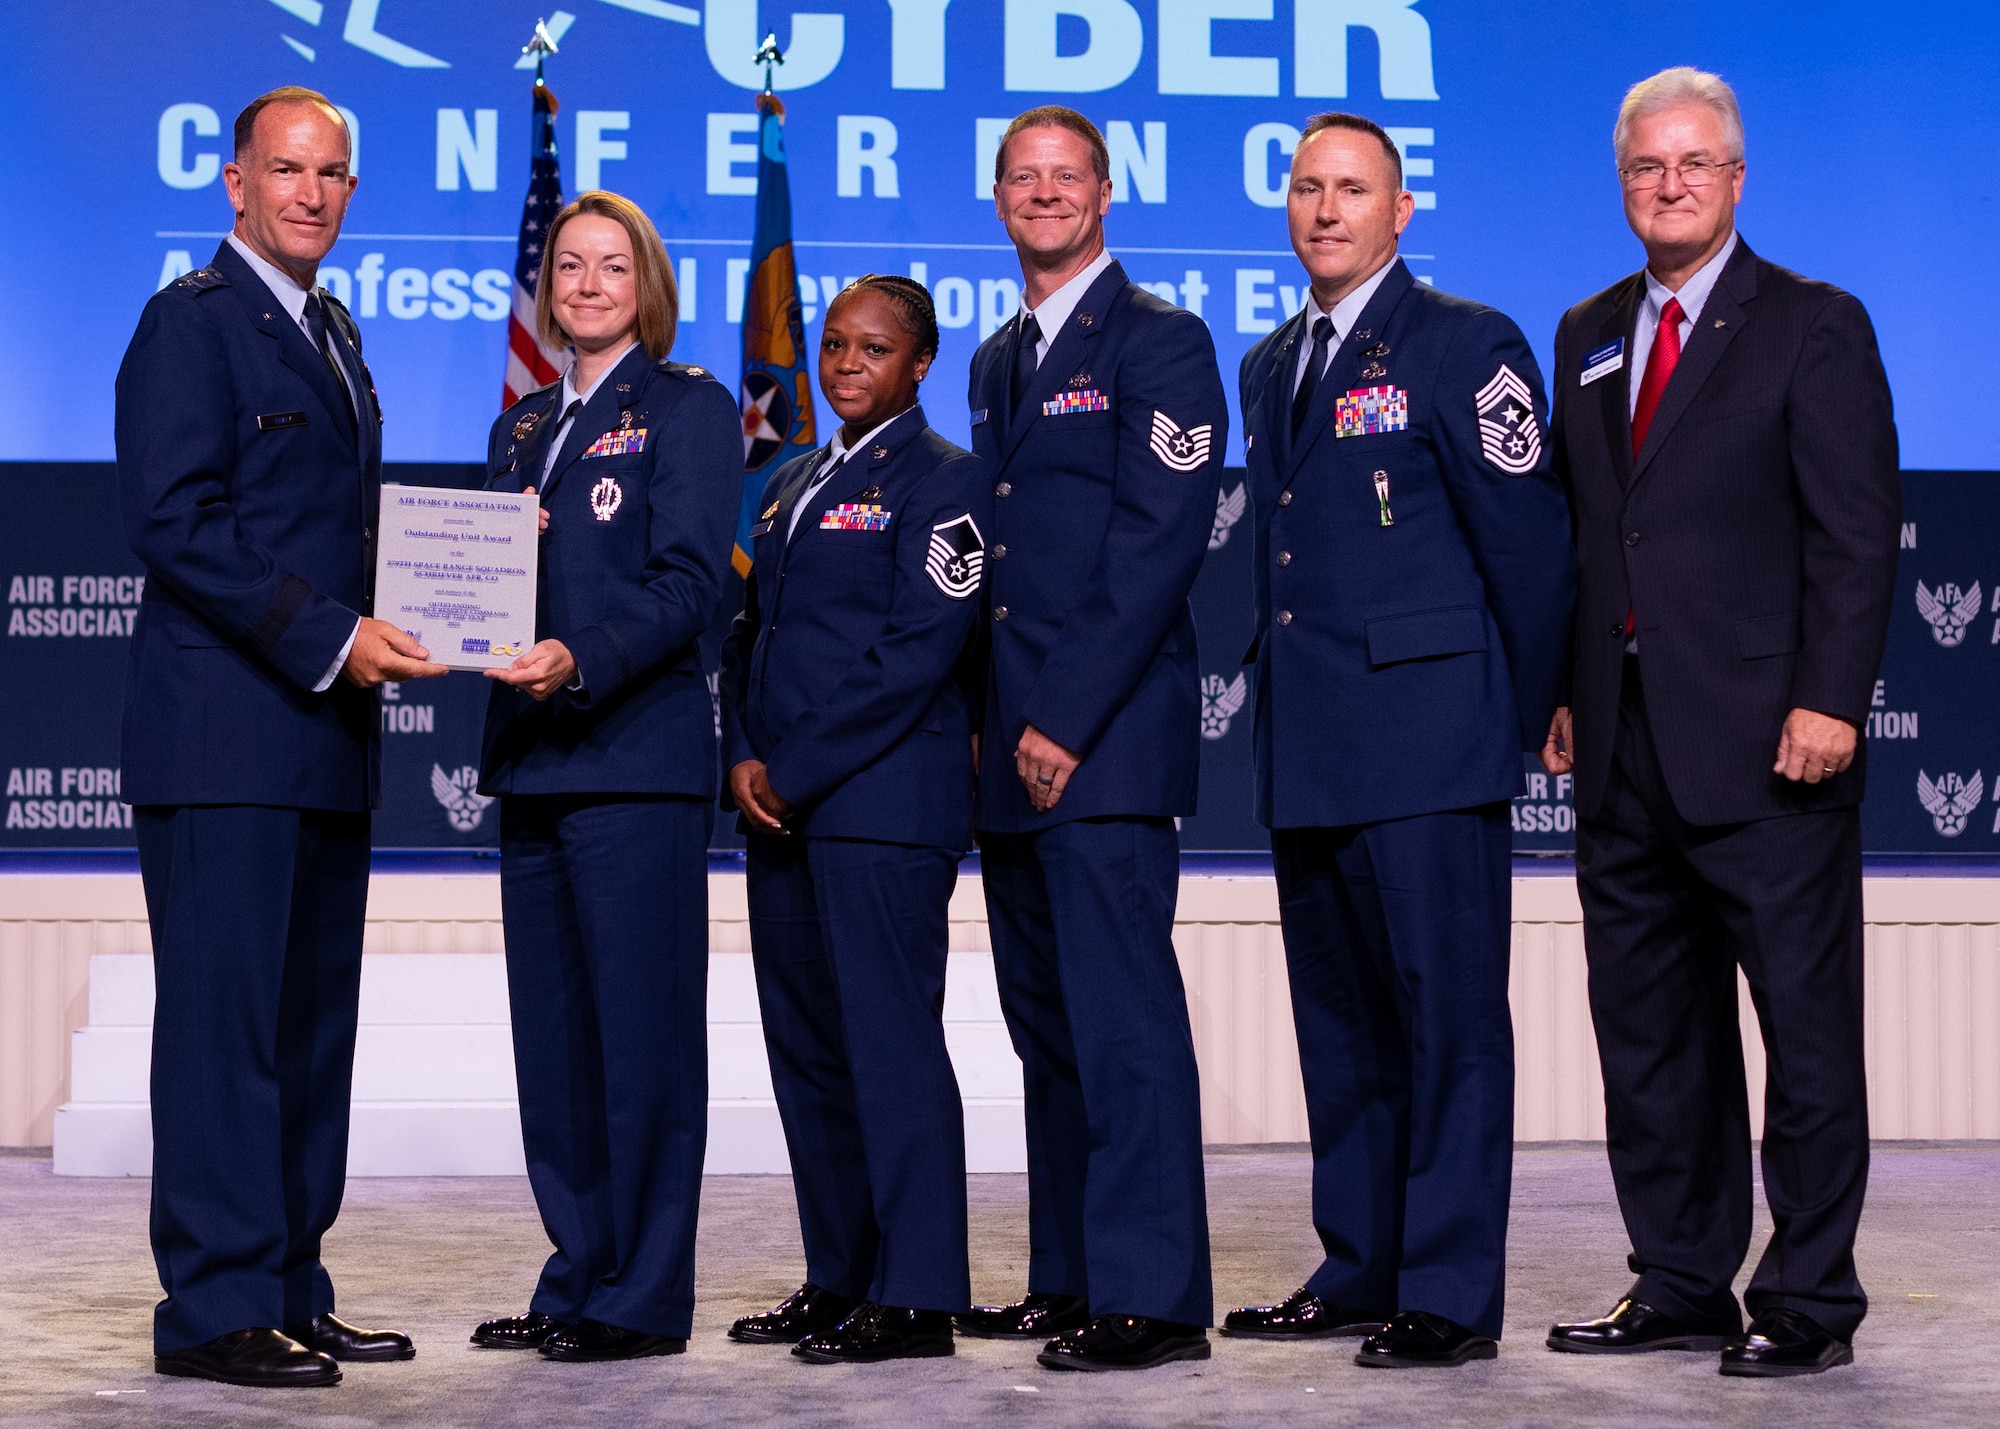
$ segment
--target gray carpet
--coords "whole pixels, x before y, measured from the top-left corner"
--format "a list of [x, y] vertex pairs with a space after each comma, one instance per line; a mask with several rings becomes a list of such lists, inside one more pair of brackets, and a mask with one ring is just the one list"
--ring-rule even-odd
[[[1506, 1340], [1499, 1361], [1449, 1371], [1367, 1372], [1350, 1364], [1351, 1341], [1294, 1347], [1217, 1339], [1212, 1360], [1135, 1374], [1084, 1376], [1037, 1369], [1032, 1345], [962, 1340], [956, 1358], [860, 1368], [804, 1366], [779, 1347], [736, 1346], [722, 1337], [730, 1318], [781, 1299], [803, 1276], [788, 1180], [769, 1177], [712, 1178], [704, 1190], [695, 1337], [686, 1356], [613, 1366], [558, 1366], [525, 1354], [472, 1351], [464, 1338], [477, 1319], [523, 1308], [544, 1248], [525, 1180], [356, 1180], [326, 1253], [347, 1315], [361, 1323], [401, 1326], [416, 1335], [420, 1356], [407, 1364], [350, 1367], [341, 1387], [319, 1391], [260, 1392], [161, 1378], [150, 1373], [150, 1310], [157, 1294], [145, 1237], [146, 1182], [55, 1180], [46, 1161], [0, 1160], [0, 1418], [15, 1424], [448, 1425], [852, 1423], [1245, 1424], [1279, 1420], [1413, 1424], [1860, 1424], [1995, 1425], [2000, 1411], [2000, 1147], [1878, 1148], [1859, 1257], [1874, 1308], [1857, 1341], [1857, 1365], [1804, 1381], [1748, 1382], [1720, 1379], [1712, 1356], [1656, 1355], [1633, 1361], [1550, 1355], [1540, 1341], [1552, 1318], [1604, 1310], [1626, 1283], [1623, 1240], [1600, 1148], [1526, 1149], [1517, 1157]], [[1309, 1163], [1299, 1152], [1211, 1155], [1208, 1171], [1218, 1310], [1287, 1294], [1316, 1260], [1307, 1213]], [[975, 1295], [1010, 1299], [1024, 1286], [1025, 1178], [980, 1175], [971, 1179]]]

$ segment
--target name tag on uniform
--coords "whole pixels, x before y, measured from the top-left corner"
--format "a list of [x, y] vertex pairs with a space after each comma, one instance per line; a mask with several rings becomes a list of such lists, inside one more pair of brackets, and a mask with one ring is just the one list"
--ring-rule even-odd
[[753, 540], [769, 533], [774, 523], [769, 519], [753, 526], [750, 533]]
[[1336, 438], [1342, 438], [1407, 430], [1409, 423], [1409, 400], [1407, 391], [1393, 386], [1380, 386], [1351, 390], [1336, 400]]
[[308, 423], [308, 413], [302, 411], [296, 411], [266, 414], [260, 414], [256, 419], [260, 431], [268, 431], [296, 427], [305, 427]]
[[1042, 406], [1042, 415], [1051, 417], [1082, 412], [1109, 411], [1110, 405], [1109, 398], [1094, 388], [1062, 392]]
[[646, 428], [629, 429], [625, 428], [614, 428], [601, 436], [582, 453], [578, 460], [593, 458], [639, 453], [644, 451], [648, 432]]
[[864, 505], [851, 503], [843, 503], [824, 512], [819, 523], [819, 530], [883, 531], [888, 529], [892, 513], [877, 504]]
[[1624, 340], [1622, 337], [1584, 356], [1579, 386], [1587, 385], [1604, 376], [1621, 369], [1624, 365]]
[[988, 409], [976, 409], [971, 414], [970, 425], [978, 425], [987, 421], [988, 417]]

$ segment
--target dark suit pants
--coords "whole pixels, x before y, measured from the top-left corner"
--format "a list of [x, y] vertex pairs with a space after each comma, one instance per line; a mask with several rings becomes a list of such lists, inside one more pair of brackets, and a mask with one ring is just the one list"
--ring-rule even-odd
[[845, 1297], [910, 1309], [962, 1312], [970, 1302], [963, 1111], [942, 1022], [948, 947], [948, 910], [961, 856], [953, 850], [850, 840], [751, 835], [746, 862], [752, 948], [765, 1039], [790, 1159], [810, 1281]]
[[238, 1329], [297, 1325], [335, 1308], [331, 1281], [319, 1258], [321, 1239], [338, 1214], [344, 1187], [369, 859], [369, 816], [256, 806], [136, 808], [134, 822], [152, 935], [156, 985], [151, 1086], [154, 1162], [150, 1237], [165, 1297], [155, 1315], [155, 1351], [181, 1351]]
[[1787, 1305], [1809, 1315], [1838, 1337], [1851, 1337], [1867, 1307], [1851, 1254], [1865, 1191], [1869, 1152], [1863, 1048], [1862, 870], [1859, 811], [1850, 807], [1712, 827], [1691, 827], [1677, 815], [1660, 768], [1633, 659], [1628, 659], [1610, 780], [1598, 816], [1580, 822], [1577, 862], [1593, 1012], [1606, 1091], [1608, 1153], [1632, 1250], [1633, 1296], [1682, 1319], [1733, 1328], [1741, 1322], [1731, 1284], [1747, 1253], [1753, 1223], [1749, 1124], [1738, 1016], [1737, 967], [1748, 983], [1768, 1050], [1762, 1173], [1775, 1229], [1745, 1294], [1752, 1314]]
[[1212, 1287], [1202, 1159], [1199, 1082], [1186, 1001], [1172, 940], [1179, 871], [1178, 837], [1170, 819], [1105, 818], [1072, 821], [1027, 834], [981, 834], [981, 860], [1000, 997], [1014, 1047], [1023, 1061], [1030, 1200], [1030, 1291], [1087, 1296], [1093, 1314], [1131, 1314], [1202, 1326], [1212, 1321]]
[[502, 899], [516, 1070], [529, 1179], [553, 1250], [543, 1270], [530, 1308], [561, 1320], [587, 1318], [645, 1333], [681, 1338], [689, 1334], [693, 1304], [695, 1232], [706, 1137], [707, 842], [714, 814], [706, 800], [617, 796], [502, 796], [501, 806]]
[[1511, 831], [1507, 810], [1501, 807], [1427, 815], [1357, 827], [1274, 830], [1274, 862], [1314, 1161], [1313, 1218], [1326, 1257], [1306, 1286], [1327, 1302], [1373, 1312], [1427, 1311], [1496, 1339], [1501, 1331], [1514, 1112], [1513, 1036], [1507, 992], [1511, 909]]

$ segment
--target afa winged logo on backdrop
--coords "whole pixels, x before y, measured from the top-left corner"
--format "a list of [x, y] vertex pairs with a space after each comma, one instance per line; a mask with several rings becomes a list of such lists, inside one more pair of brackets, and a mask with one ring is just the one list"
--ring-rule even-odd
[[1918, 799], [1932, 818], [1937, 833], [1948, 838], [1956, 838], [1965, 831], [1971, 816], [1978, 808], [1984, 793], [1983, 773], [1976, 769], [1968, 781], [1955, 772], [1946, 772], [1934, 782], [1920, 769], [1917, 780]]
[[493, 798], [476, 792], [478, 773], [476, 766], [466, 765], [449, 774], [434, 762], [431, 774], [431, 790], [438, 803], [443, 806], [452, 828], [458, 833], [468, 833], [477, 829], [488, 806], [494, 802]]
[[1929, 624], [1934, 638], [1939, 645], [1949, 648], [1961, 645], [1972, 621], [1978, 617], [1983, 605], [1983, 587], [1977, 579], [1964, 589], [1953, 583], [1942, 583], [1933, 590], [1919, 580], [1915, 588], [1915, 600], [1918, 611]]
[[1217, 507], [1208, 544], [1209, 551], [1219, 549], [1227, 544], [1231, 530], [1243, 518], [1247, 508], [1247, 485], [1239, 482], [1233, 492], [1219, 489]]
[[1201, 731], [1203, 739], [1218, 740], [1227, 735], [1233, 717], [1240, 712], [1247, 699], [1248, 691], [1246, 674], [1239, 672], [1232, 681], [1225, 681], [1224, 676], [1213, 674], [1206, 676], [1202, 683]]

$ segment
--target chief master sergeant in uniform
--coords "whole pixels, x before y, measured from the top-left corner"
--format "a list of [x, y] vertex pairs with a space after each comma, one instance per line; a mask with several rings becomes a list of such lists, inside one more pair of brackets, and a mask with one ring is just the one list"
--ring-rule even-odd
[[360, 1331], [333, 1316], [334, 1292], [318, 1251], [343, 1196], [373, 806], [379, 787], [378, 683], [444, 673], [403, 631], [367, 616], [380, 472], [379, 413], [352, 319], [314, 280], [355, 188], [346, 124], [323, 95], [291, 87], [258, 98], [235, 120], [233, 160], [223, 172], [237, 221], [210, 265], [171, 284], [146, 306], [117, 378], [116, 447], [123, 529], [149, 575], [126, 675], [123, 759], [151, 925], [157, 993], [151, 1078], [154, 1161], [151, 1238], [165, 1297], [154, 1317], [158, 1372], [256, 1386], [334, 1384], [338, 1360], [405, 1359], [415, 1352], [401, 1333]]
[[1199, 677], [1189, 596], [1211, 532], [1228, 414], [1209, 332], [1200, 319], [1133, 285], [1105, 250], [1101, 221], [1113, 194], [1102, 136], [1074, 110], [1048, 106], [1012, 122], [996, 156], [996, 207], [1023, 264], [1023, 310], [975, 353], [970, 383], [973, 447], [996, 471], [990, 570], [990, 679], [976, 820], [1002, 1006], [1024, 1067], [1032, 1237], [1027, 1300], [960, 1317], [966, 1333], [1051, 1339], [1039, 1359], [1052, 1368], [1123, 1369], [1206, 1356], [1212, 1307], [1195, 1054], [1171, 935], [1179, 871], [1175, 817], [1193, 812], [1199, 747]]
[[1312, 281], [1303, 310], [1246, 354], [1240, 373], [1249, 476], [1256, 512], [1257, 810], [1273, 833], [1273, 853], [1314, 1158], [1313, 1218], [1326, 1256], [1304, 1287], [1281, 1304], [1230, 1313], [1223, 1333], [1277, 1339], [1367, 1334], [1356, 1360], [1365, 1365], [1457, 1364], [1494, 1355], [1501, 1324], [1512, 1139], [1513, 1053], [1507, 989], [1510, 924], [1510, 801], [1554, 709], [1575, 580], [1564, 497], [1545, 459], [1541, 379], [1523, 335], [1505, 315], [1418, 284], [1395, 253], [1413, 206], [1392, 141], [1368, 119], [1332, 113], [1311, 119], [1293, 157], [1288, 203], [1291, 240]]

